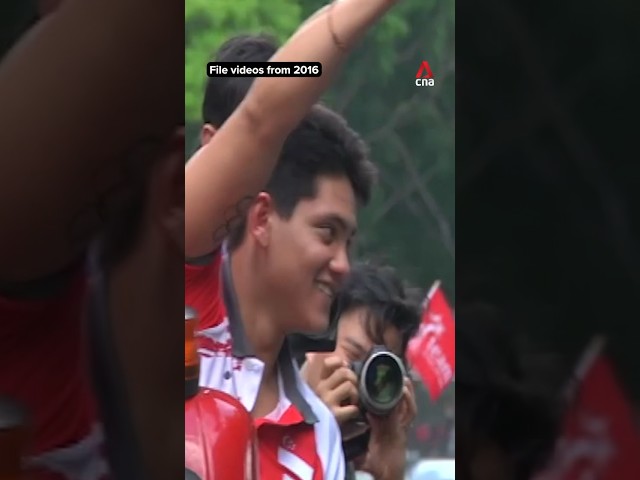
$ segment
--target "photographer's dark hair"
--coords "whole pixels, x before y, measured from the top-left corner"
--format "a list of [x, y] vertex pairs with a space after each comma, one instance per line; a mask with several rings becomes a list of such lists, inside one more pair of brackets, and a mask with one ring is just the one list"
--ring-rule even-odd
[[417, 333], [420, 321], [420, 290], [410, 288], [403, 284], [393, 268], [386, 266], [378, 266], [366, 263], [361, 263], [355, 265], [334, 299], [331, 309], [331, 318], [336, 320], [338, 316], [360, 307], [366, 309], [367, 314], [365, 327], [370, 338], [375, 344], [383, 344], [383, 335], [386, 329], [391, 326], [398, 330], [401, 336], [402, 357], [404, 358], [409, 340]]
[[[366, 145], [358, 134], [348, 126], [346, 121], [338, 114], [319, 104], [313, 107], [307, 116], [286, 139], [275, 169], [264, 191], [272, 195], [278, 215], [288, 220], [300, 201], [306, 198], [314, 198], [317, 192], [317, 180], [321, 177], [345, 177], [349, 180], [359, 204], [364, 205], [368, 203], [376, 176], [376, 169], [369, 159]], [[237, 248], [243, 241], [245, 230], [245, 220], [229, 227], [228, 242], [230, 251]]]
[[[228, 78], [224, 77], [210, 77], [207, 82], [202, 107], [202, 116], [204, 124], [210, 124], [218, 128], [228, 119], [244, 98], [255, 78], [249, 77]], [[220, 62], [266, 62], [277, 52], [278, 45], [275, 39], [267, 35], [241, 35], [233, 37], [225, 42], [219, 49], [215, 55], [213, 61]]]
[[559, 366], [520, 342], [503, 312], [483, 303], [457, 307], [456, 315], [456, 409], [459, 455], [463, 462], [469, 464], [481, 445], [497, 447], [505, 454], [514, 470], [514, 478], [527, 479], [544, 467], [552, 454], [559, 430], [563, 405], [557, 386]]

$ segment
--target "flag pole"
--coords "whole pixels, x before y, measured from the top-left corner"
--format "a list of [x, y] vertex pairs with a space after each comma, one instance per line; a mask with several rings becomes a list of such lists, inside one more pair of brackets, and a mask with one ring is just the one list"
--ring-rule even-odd
[[429, 290], [423, 302], [422, 307], [423, 311], [425, 311], [428, 307], [434, 295], [440, 286], [441, 284], [441, 280], [437, 279], [433, 284]]
[[563, 392], [563, 396], [564, 400], [570, 403], [575, 399], [578, 390], [582, 382], [598, 357], [603, 351], [606, 345], [606, 338], [602, 335], [596, 335], [589, 343], [586, 348], [576, 366]]

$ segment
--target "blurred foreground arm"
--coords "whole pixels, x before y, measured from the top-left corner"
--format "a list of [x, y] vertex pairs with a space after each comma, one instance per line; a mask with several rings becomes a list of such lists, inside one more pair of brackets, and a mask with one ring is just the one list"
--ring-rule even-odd
[[310, 78], [257, 78], [243, 102], [208, 144], [195, 154], [186, 167], [185, 178], [185, 252], [187, 257], [196, 257], [207, 254], [216, 249], [226, 235], [226, 225], [236, 217], [244, 214], [242, 206], [265, 186], [277, 162], [278, 155], [287, 137], [331, 83], [347, 53], [364, 34], [397, 1], [393, 0], [342, 0], [323, 8], [307, 20], [270, 61], [277, 62], [322, 62], [323, 76]]
[[143, 138], [164, 139], [183, 119], [183, 84], [158, 73], [183, 68], [184, 45], [183, 28], [177, 28], [176, 18], [182, 18], [184, 1], [64, 0], [56, 11], [42, 20], [18, 42], [0, 64], [0, 95], [2, 99], [0, 141], [0, 282], [19, 282], [34, 279], [62, 269], [84, 252], [87, 243], [100, 227], [100, 216], [105, 213], [95, 203], [118, 182], [126, 182], [125, 163], [144, 160], [132, 152]]

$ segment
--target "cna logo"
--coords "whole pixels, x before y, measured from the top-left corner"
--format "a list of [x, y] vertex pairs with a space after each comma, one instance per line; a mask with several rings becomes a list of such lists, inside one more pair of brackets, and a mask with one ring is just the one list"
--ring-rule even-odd
[[434, 86], [435, 84], [432, 71], [427, 61], [423, 60], [416, 74], [415, 85], [419, 87]]

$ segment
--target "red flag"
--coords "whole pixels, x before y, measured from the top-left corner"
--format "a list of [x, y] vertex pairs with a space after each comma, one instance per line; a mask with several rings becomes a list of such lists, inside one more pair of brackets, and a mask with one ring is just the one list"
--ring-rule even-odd
[[579, 379], [573, 402], [564, 420], [564, 431], [560, 440], [554, 461], [549, 470], [536, 480], [618, 480], [640, 478], [640, 438], [635, 427], [632, 411], [617, 381], [613, 370], [607, 358], [600, 353], [601, 343], [587, 357], [588, 363]]
[[453, 312], [448, 303], [440, 285], [440, 281], [436, 281], [430, 291], [425, 302], [421, 325], [417, 335], [408, 343], [407, 358], [422, 379], [434, 400], [438, 398], [447, 385], [453, 380], [455, 368], [455, 328]]

